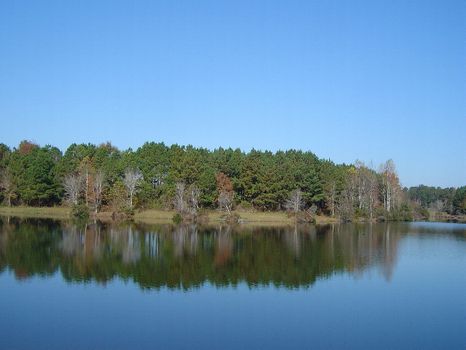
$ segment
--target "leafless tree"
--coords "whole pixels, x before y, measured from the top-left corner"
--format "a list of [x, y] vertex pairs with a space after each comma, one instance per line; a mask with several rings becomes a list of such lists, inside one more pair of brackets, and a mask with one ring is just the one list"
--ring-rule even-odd
[[431, 204], [431, 206], [435, 211], [440, 212], [444, 211], [446, 206], [445, 203], [446, 205], [445, 201], [439, 199], [437, 200]]
[[376, 173], [372, 171], [368, 175], [368, 205], [369, 217], [372, 222], [374, 211], [374, 210], [378, 202], [378, 198], [379, 192], [378, 182]]
[[337, 206], [337, 210], [341, 220], [344, 221], [350, 221], [353, 219], [354, 213], [354, 200], [351, 188], [351, 186], [347, 186], [341, 193], [339, 202]]
[[194, 219], [197, 215], [199, 208], [199, 203], [200, 191], [198, 187], [192, 184], [188, 189], [184, 182], [177, 182], [175, 189], [174, 206], [176, 211], [184, 217], [188, 217]]
[[64, 180], [63, 185], [65, 192], [65, 197], [68, 202], [74, 205], [77, 205], [82, 191], [84, 186], [84, 181], [83, 177], [79, 174], [68, 174]]
[[93, 187], [93, 185], [91, 179], [91, 175], [93, 168], [92, 160], [89, 156], [85, 156], [82, 160], [79, 165], [79, 170], [78, 170], [81, 175], [83, 179], [83, 184], [84, 200], [86, 205], [89, 206], [90, 198], [92, 193]]
[[94, 197], [95, 201], [95, 208], [94, 208], [96, 215], [99, 210], [102, 204], [102, 196], [104, 183], [105, 179], [105, 175], [103, 171], [101, 170], [100, 170], [96, 172], [93, 184]]
[[369, 170], [362, 161], [356, 160], [355, 165], [356, 171], [354, 175], [355, 177], [354, 181], [355, 185], [355, 189], [357, 194], [357, 205], [360, 210], [366, 209], [368, 206], [368, 198], [369, 188], [368, 184]]
[[175, 184], [175, 189], [174, 206], [176, 211], [182, 215], [186, 212], [187, 205], [185, 197], [185, 190], [186, 186], [184, 182], [179, 182]]
[[397, 202], [401, 199], [401, 189], [393, 160], [389, 159], [386, 163], [382, 164], [380, 168], [380, 172], [382, 177], [382, 195], [383, 199], [384, 209], [389, 212], [397, 206]]
[[219, 193], [218, 200], [218, 205], [220, 209], [221, 210], [226, 211], [230, 215], [233, 208], [233, 192], [222, 191]]
[[190, 214], [194, 217], [196, 216], [199, 209], [199, 205], [200, 191], [198, 187], [192, 184], [189, 188], [188, 192], [189, 208]]
[[301, 190], [297, 189], [293, 191], [292, 191], [289, 197], [285, 204], [285, 208], [290, 211], [292, 211], [295, 215], [299, 213], [303, 207], [304, 204], [303, 197]]
[[123, 180], [123, 182], [126, 188], [129, 195], [129, 205], [132, 210], [133, 206], [133, 199], [135, 192], [136, 194], [138, 184], [142, 181], [143, 177], [142, 173], [137, 169], [132, 169], [128, 168], [125, 172]]
[[378, 194], [378, 185], [377, 176], [374, 170], [367, 166], [361, 161], [355, 161], [355, 167], [356, 171], [354, 174], [355, 179], [354, 182], [354, 189], [357, 194], [356, 200], [358, 208], [367, 213], [372, 221], [373, 216], [374, 208], [377, 202]]

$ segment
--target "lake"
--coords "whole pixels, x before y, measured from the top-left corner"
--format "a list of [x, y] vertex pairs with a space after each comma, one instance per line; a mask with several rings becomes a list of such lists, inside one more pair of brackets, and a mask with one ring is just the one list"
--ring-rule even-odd
[[3, 218], [0, 222], [0, 349], [338, 349], [466, 349], [466, 224], [422, 223], [347, 224], [326, 226], [278, 227], [162, 225], [114, 225], [94, 224], [82, 225], [46, 220]]

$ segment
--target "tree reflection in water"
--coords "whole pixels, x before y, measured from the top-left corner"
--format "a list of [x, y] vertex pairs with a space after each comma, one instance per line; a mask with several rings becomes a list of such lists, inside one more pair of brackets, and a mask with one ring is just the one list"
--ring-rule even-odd
[[244, 282], [251, 286], [273, 285], [279, 287], [295, 288], [312, 286], [316, 281], [340, 273], [348, 273], [356, 277], [371, 268], [377, 268], [388, 281], [391, 277], [396, 263], [397, 251], [400, 239], [406, 235], [416, 233], [416, 227], [401, 223], [354, 225], [349, 224], [322, 226], [273, 227], [170, 225], [151, 226], [134, 224], [110, 225], [95, 223], [79, 226], [68, 223], [48, 220], [33, 220], [3, 219], [0, 228], [0, 270], [11, 269], [18, 278], [50, 275], [60, 272], [65, 280], [71, 281], [106, 283], [116, 277], [136, 282], [142, 288], [158, 289], [163, 287], [189, 289], [208, 282], [218, 287], [233, 285]]

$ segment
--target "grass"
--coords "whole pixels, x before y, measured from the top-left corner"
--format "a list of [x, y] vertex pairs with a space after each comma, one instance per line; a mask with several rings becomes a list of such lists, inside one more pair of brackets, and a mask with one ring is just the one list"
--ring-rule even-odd
[[[45, 218], [61, 220], [70, 219], [71, 208], [67, 207], [29, 207], [25, 206], [9, 207], [0, 206], [0, 215], [5, 216], [11, 216], [23, 218]], [[288, 217], [285, 212], [262, 212], [241, 210], [236, 212], [239, 216], [242, 224], [275, 226], [294, 225], [294, 217]], [[172, 223], [172, 219], [176, 211], [151, 209], [151, 210], [136, 211], [134, 219], [137, 222], [151, 224], [155, 224]], [[225, 213], [214, 210], [210, 210], [206, 212], [209, 223], [222, 223]], [[436, 217], [433, 221], [453, 221], [466, 223], [466, 215], [459, 215], [455, 216]], [[339, 223], [336, 218], [325, 216], [316, 216], [316, 224], [326, 224]], [[112, 212], [100, 212], [97, 218], [103, 221], [112, 221]]]
[[62, 219], [70, 219], [70, 208], [64, 207], [32, 207], [20, 206], [18, 207], [0, 207], [0, 215], [8, 216], [12, 216], [26, 218], [39, 218]]
[[[0, 215], [9, 216], [36, 218], [70, 219], [70, 208], [66, 207], [29, 207], [22, 206], [18, 207], [0, 207]], [[238, 211], [242, 223], [246, 224], [263, 225], [294, 225], [294, 217], [288, 217], [286, 213], [282, 212], [267, 212], [245, 211]], [[136, 211], [134, 220], [143, 223], [171, 223], [175, 212], [162, 210], [145, 210], [143, 211]], [[224, 213], [214, 210], [210, 210], [206, 212], [210, 223], [219, 223], [223, 221]], [[323, 216], [317, 216], [316, 220], [318, 224], [335, 223], [336, 219]], [[112, 212], [102, 212], [98, 214], [98, 218], [105, 221], [112, 221]]]
[[150, 209], [152, 210], [148, 210], [140, 211], [141, 212], [136, 211], [134, 218], [135, 221], [145, 223], [165, 223], [172, 222], [172, 219], [175, 213], [175, 211], [154, 210]]
[[[236, 213], [240, 215], [241, 222], [246, 223], [274, 225], [279, 224], [286, 225], [295, 223], [294, 222], [293, 218], [289, 218], [284, 212], [262, 212], [242, 211]], [[139, 222], [154, 223], [158, 223], [171, 222], [176, 211], [150, 210], [144, 210], [146, 211], [137, 212], [134, 219]], [[213, 210], [206, 211], [209, 223], [219, 223], [225, 220], [223, 218], [225, 213]]]

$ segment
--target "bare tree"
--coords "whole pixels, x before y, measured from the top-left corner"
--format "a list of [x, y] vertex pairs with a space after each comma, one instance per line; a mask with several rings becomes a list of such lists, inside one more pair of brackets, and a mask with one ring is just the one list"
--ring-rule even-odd
[[83, 184], [84, 200], [86, 205], [89, 206], [91, 198], [91, 196], [93, 193], [93, 187], [91, 175], [94, 169], [92, 160], [89, 156], [85, 156], [82, 160], [79, 165], [79, 170], [78, 170], [81, 175], [83, 179]]
[[373, 171], [369, 173], [368, 180], [368, 205], [369, 217], [372, 222], [374, 211], [374, 210], [378, 202], [379, 189], [377, 177], [376, 173]]
[[221, 191], [218, 197], [218, 205], [220, 209], [221, 210], [226, 211], [230, 215], [233, 208], [233, 193], [224, 191]]
[[184, 215], [186, 211], [187, 205], [185, 197], [185, 190], [186, 186], [184, 182], [179, 182], [175, 184], [175, 189], [174, 206], [176, 211], [182, 215]]
[[368, 181], [369, 174], [369, 170], [362, 161], [356, 160], [355, 165], [356, 170], [355, 175], [354, 173], [355, 178], [354, 182], [357, 195], [357, 203], [359, 210], [363, 210], [368, 208], [369, 180]]
[[285, 204], [285, 208], [290, 211], [292, 211], [295, 215], [299, 213], [303, 207], [304, 206], [303, 195], [301, 191], [302, 190], [297, 189], [293, 191], [292, 191], [288, 199]]
[[137, 187], [141, 181], [142, 181], [143, 177], [142, 173], [137, 169], [132, 169], [128, 168], [125, 172], [123, 180], [123, 182], [128, 192], [129, 196], [129, 203], [131, 210], [133, 207], [133, 197], [137, 190]]
[[401, 198], [401, 189], [393, 160], [389, 159], [386, 163], [382, 164], [380, 168], [380, 172], [382, 177], [382, 195], [383, 199], [384, 209], [389, 212], [393, 209], [397, 207], [398, 203], [397, 203]]
[[188, 201], [190, 214], [194, 217], [197, 216], [197, 213], [199, 209], [199, 205], [200, 191], [198, 187], [194, 185], [189, 186], [188, 195]]
[[435, 211], [440, 212], [444, 211], [446, 206], [445, 203], [445, 201], [439, 199], [432, 203], [431, 206]]
[[84, 181], [83, 177], [79, 174], [68, 174], [64, 180], [63, 185], [65, 192], [65, 197], [68, 202], [74, 205], [77, 205], [82, 191], [84, 186]]
[[176, 211], [185, 218], [194, 219], [196, 218], [199, 208], [199, 203], [200, 191], [198, 187], [192, 184], [188, 189], [183, 181], [176, 184], [175, 190], [174, 205]]
[[374, 170], [367, 166], [361, 161], [356, 161], [355, 164], [356, 170], [354, 183], [355, 185], [355, 190], [357, 194], [357, 205], [359, 210], [363, 211], [368, 214], [369, 218], [372, 220], [373, 216], [374, 208], [377, 202], [378, 194], [378, 183], [377, 176]]
[[102, 196], [104, 183], [105, 179], [105, 175], [103, 171], [99, 170], [100, 171], [97, 171], [94, 178], [93, 187], [95, 206], [94, 210], [96, 215], [99, 210], [102, 204]]
[[354, 200], [351, 188], [351, 186], [347, 186], [341, 193], [339, 202], [337, 206], [337, 210], [341, 220], [342, 221], [347, 222], [345, 221], [350, 221], [353, 219], [354, 215]]
[[356, 160], [354, 168], [349, 169], [349, 173], [344, 190], [340, 195], [338, 207], [338, 211], [343, 221], [348, 221], [355, 213], [355, 208], [359, 211], [358, 215], [366, 215], [371, 220], [373, 219], [374, 211], [377, 204], [379, 193], [379, 188], [377, 174], [372, 168], [367, 166], [361, 161]]

